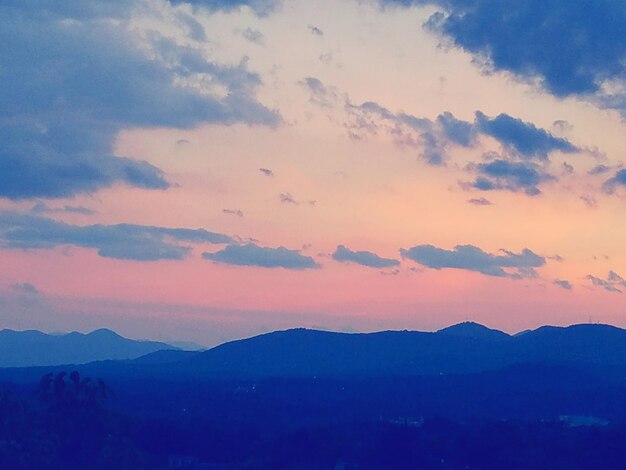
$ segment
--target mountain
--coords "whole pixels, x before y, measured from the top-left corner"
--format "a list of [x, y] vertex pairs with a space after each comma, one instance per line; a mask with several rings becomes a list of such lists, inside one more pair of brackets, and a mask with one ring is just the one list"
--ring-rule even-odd
[[497, 354], [498, 343], [468, 337], [409, 331], [388, 331], [364, 334], [340, 333], [302, 329], [275, 332], [224, 344], [197, 355], [178, 365], [181, 373], [187, 371], [210, 376], [254, 377], [273, 376], [280, 377], [303, 376], [368, 376], [417, 374], [434, 374], [451, 371], [474, 371], [498, 367], [505, 364]]
[[573, 366], [599, 372], [621, 370], [626, 366], [626, 330], [606, 325], [576, 325], [568, 327], [543, 327], [515, 337], [474, 323], [462, 323], [434, 333], [406, 331], [391, 331], [363, 334], [336, 333], [303, 329], [280, 331], [224, 344], [190, 357], [176, 364], [178, 373], [205, 377], [256, 378], [275, 377], [357, 377], [464, 374], [493, 370], [517, 364], [549, 364]]
[[563, 327], [544, 326], [535, 330], [513, 338], [512, 344], [516, 351], [518, 362], [522, 359], [527, 362], [536, 361], [559, 363], [599, 365], [626, 365], [626, 330], [609, 325], [595, 324], [579, 324], [563, 328]]
[[510, 335], [499, 330], [489, 328], [477, 323], [468, 321], [438, 330], [436, 334], [445, 335], [461, 336], [479, 339], [490, 340], [506, 340]]
[[[159, 343], [145, 356], [133, 360], [96, 362], [78, 367], [82, 374], [114, 379], [139, 378], [196, 380], [298, 378], [336, 378], [347, 379], [412, 376], [445, 376], [493, 371], [516, 365], [553, 366], [573, 368], [622, 382], [626, 372], [626, 330], [606, 325], [576, 325], [568, 327], [542, 327], [515, 337], [474, 323], [463, 323], [436, 332], [400, 331], [385, 331], [373, 333], [342, 333], [303, 329], [279, 331], [226, 343], [203, 352], [161, 351], [154, 353], [157, 349], [172, 349]], [[23, 381], [44, 374], [45, 368], [0, 371], [0, 379]], [[86, 362], [86, 357], [65, 356], [64, 362]], [[122, 354], [119, 350], [116, 358], [121, 359]]]
[[15, 367], [48, 366], [64, 364], [81, 364], [101, 360], [112, 359], [119, 360], [134, 359], [153, 352], [165, 349], [175, 349], [164, 343], [148, 341], [138, 341], [125, 338], [108, 329], [99, 329], [87, 334], [75, 332], [64, 334], [46, 334], [36, 330], [18, 331], [4, 329], [0, 331], [0, 367]]

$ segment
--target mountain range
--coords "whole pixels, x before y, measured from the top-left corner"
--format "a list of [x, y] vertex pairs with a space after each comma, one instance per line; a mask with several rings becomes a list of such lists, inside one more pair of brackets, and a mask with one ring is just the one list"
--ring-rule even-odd
[[[383, 377], [388, 376], [428, 376], [477, 373], [496, 370], [519, 364], [536, 364], [574, 367], [595, 373], [621, 377], [626, 370], [626, 330], [609, 325], [583, 324], [566, 327], [545, 326], [519, 335], [511, 335], [471, 322], [466, 322], [434, 332], [402, 331], [387, 331], [372, 333], [342, 333], [304, 329], [294, 329], [269, 333], [246, 339], [228, 342], [203, 352], [179, 351], [163, 343], [130, 341], [109, 331], [99, 330], [87, 335], [75, 333], [61, 337], [51, 337], [35, 332], [25, 332], [34, 340], [21, 342], [22, 356], [14, 341], [9, 349], [5, 338], [17, 333], [0, 332], [0, 351], [2, 364], [21, 365], [77, 364], [96, 361], [79, 367], [84, 373], [106, 377], [157, 377], [190, 379], [333, 378]], [[35, 347], [35, 338], [45, 341]], [[2, 371], [0, 378], [5, 377], [8, 372]], [[37, 368], [32, 374], [41, 373]]]
[[15, 367], [48, 366], [67, 364], [80, 364], [107, 359], [116, 360], [134, 359], [159, 350], [176, 348], [165, 343], [149, 341], [138, 341], [125, 338], [108, 329], [99, 329], [87, 334], [76, 332], [64, 334], [47, 334], [36, 330], [18, 331], [5, 329], [0, 331], [0, 367]]
[[254, 378], [277, 377], [316, 377], [401, 376], [473, 373], [497, 369], [516, 364], [533, 363], [567, 365], [598, 370], [610, 369], [626, 365], [626, 330], [607, 325], [584, 324], [567, 327], [542, 327], [522, 335], [513, 336], [475, 323], [466, 322], [434, 332], [394, 331], [360, 334], [339, 333], [302, 329], [280, 331], [224, 344], [207, 351], [188, 357], [176, 364], [178, 373], [211, 377]]

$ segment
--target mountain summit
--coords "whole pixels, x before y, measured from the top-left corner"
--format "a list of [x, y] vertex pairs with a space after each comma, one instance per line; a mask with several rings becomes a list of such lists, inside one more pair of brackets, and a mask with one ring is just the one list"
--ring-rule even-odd
[[499, 330], [489, 328], [481, 324], [469, 321], [466, 321], [438, 330], [436, 334], [459, 336], [487, 340], [503, 340], [508, 338], [511, 336]]

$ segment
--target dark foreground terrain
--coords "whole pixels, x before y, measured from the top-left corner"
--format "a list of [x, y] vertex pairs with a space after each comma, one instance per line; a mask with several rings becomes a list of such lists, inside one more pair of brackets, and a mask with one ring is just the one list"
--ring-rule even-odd
[[108, 361], [72, 367], [0, 369], [0, 468], [5, 469], [261, 469], [265, 468], [346, 469], [440, 468], [445, 469], [626, 469], [626, 331], [600, 325], [582, 325], [565, 329], [536, 330], [515, 338], [477, 325], [466, 324], [436, 333], [390, 332], [373, 335], [350, 335], [294, 330], [235, 342], [204, 352], [161, 351], [132, 361]]

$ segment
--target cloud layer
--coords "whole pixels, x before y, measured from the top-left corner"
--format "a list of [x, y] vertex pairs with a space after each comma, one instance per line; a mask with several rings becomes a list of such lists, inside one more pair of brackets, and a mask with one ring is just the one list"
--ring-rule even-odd
[[607, 92], [606, 83], [626, 83], [626, 36], [623, 31], [626, 20], [626, 4], [619, 0], [568, 1], [560, 0], [530, 0], [511, 2], [496, 0], [380, 0], [385, 5], [434, 5], [441, 8], [426, 24], [429, 29], [448, 38], [458, 47], [472, 54], [490, 70], [510, 72], [523, 80], [536, 81], [551, 94], [562, 97], [575, 95], [591, 99], [605, 106], [616, 108], [626, 113], [626, 96], [624, 92]]
[[0, 62], [5, 72], [0, 75], [0, 86], [3, 90], [0, 104], [0, 197], [12, 199], [69, 197], [79, 193], [89, 193], [117, 182], [148, 189], [166, 189], [169, 185], [162, 171], [147, 162], [113, 155], [114, 138], [121, 129], [162, 126], [184, 128], [203, 122], [226, 124], [238, 122], [273, 125], [279, 121], [278, 115], [257, 102], [254, 93], [261, 79], [248, 70], [245, 62], [235, 65], [222, 65], [211, 61], [198, 49], [180, 45], [158, 34], [140, 35], [130, 27], [135, 2], [100, 2], [86, 0], [81, 2], [5, 2], [0, 8]]
[[190, 246], [182, 245], [178, 242], [197, 243], [210, 243], [219, 244], [232, 242], [231, 237], [201, 229], [171, 228], [130, 224], [103, 225], [99, 224], [95, 225], [80, 226], [68, 224], [45, 217], [14, 212], [2, 212], [0, 216], [0, 249], [47, 249], [65, 245], [96, 249], [100, 256], [118, 259], [141, 261], [153, 261], [166, 259], [177, 260], [185, 258], [191, 250]]

